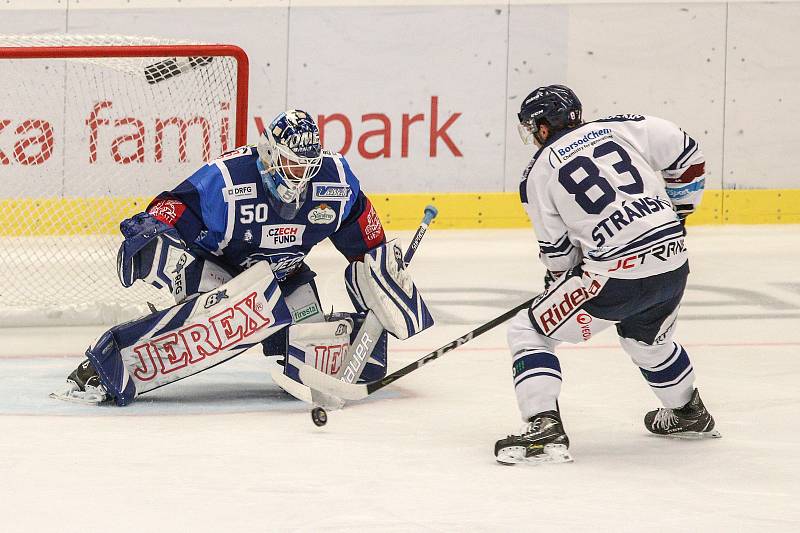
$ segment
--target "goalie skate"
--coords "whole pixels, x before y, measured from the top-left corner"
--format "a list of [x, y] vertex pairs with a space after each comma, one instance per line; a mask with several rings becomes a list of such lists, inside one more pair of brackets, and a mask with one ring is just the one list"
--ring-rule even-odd
[[554, 463], [559, 463], [572, 462], [573, 460], [566, 446], [554, 444], [544, 445], [541, 452], [533, 455], [527, 455], [527, 448], [524, 446], [511, 446], [505, 447], [498, 451], [496, 455], [497, 462], [504, 465], [510, 465], [526, 463], [531, 464]]
[[107, 400], [107, 396], [105, 388], [101, 385], [97, 387], [89, 386], [83, 391], [73, 382], [66, 382], [60, 390], [50, 393], [49, 397], [54, 399], [87, 405], [97, 405]]
[[498, 441], [495, 446], [495, 455], [498, 463], [508, 465], [525, 463], [532, 464], [571, 462], [573, 460], [568, 450], [569, 440], [563, 429], [559, 415], [556, 411], [546, 411], [531, 418], [523, 433], [519, 435], [511, 435]]
[[98, 375], [88, 360], [84, 360], [68, 377], [66, 382], [61, 388], [56, 391], [52, 392], [49, 396], [54, 399], [87, 405], [97, 405], [107, 400], [108, 396], [105, 388], [101, 383]]

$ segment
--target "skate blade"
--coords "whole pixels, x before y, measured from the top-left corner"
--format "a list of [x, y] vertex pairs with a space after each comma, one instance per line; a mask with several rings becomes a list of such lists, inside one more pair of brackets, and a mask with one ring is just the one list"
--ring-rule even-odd
[[709, 432], [684, 432], [669, 434], [663, 436], [670, 438], [688, 440], [701, 440], [706, 439], [721, 438], [722, 436], [718, 430], [713, 430]]
[[501, 449], [498, 453], [496, 457], [497, 462], [504, 465], [527, 464], [564, 463], [574, 461], [565, 445], [557, 444], [547, 444], [543, 449], [541, 454], [526, 457], [525, 447], [519, 446], [514, 446]]
[[85, 405], [99, 405], [106, 399], [104, 395], [103, 396], [96, 394], [87, 394], [81, 391], [73, 391], [65, 392], [57, 391], [49, 394], [49, 397], [55, 399], [71, 403], [75, 403]]

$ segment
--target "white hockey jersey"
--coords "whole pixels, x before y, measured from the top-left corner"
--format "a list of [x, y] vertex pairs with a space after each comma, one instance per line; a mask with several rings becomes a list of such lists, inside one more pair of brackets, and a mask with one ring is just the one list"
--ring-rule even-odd
[[582, 263], [585, 271], [615, 278], [642, 278], [674, 270], [687, 260], [683, 226], [678, 218], [690, 214], [699, 203], [704, 187], [704, 158], [696, 142], [671, 122], [659, 118], [639, 115], [617, 115], [585, 124], [561, 134], [557, 131], [535, 155], [525, 171], [520, 187], [520, 195], [531, 221], [539, 243], [541, 259], [549, 271], [560, 272]]

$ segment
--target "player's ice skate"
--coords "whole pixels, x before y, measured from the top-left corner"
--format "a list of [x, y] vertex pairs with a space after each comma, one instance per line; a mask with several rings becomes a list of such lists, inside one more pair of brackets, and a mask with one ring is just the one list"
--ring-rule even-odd
[[50, 394], [51, 398], [90, 405], [95, 405], [103, 402], [108, 399], [107, 392], [105, 388], [102, 384], [96, 371], [87, 358], [82, 362], [68, 377], [63, 386]]
[[520, 435], [511, 435], [498, 441], [495, 445], [495, 455], [498, 463], [510, 465], [521, 463], [539, 464], [544, 463], [556, 463], [571, 462], [572, 458], [568, 450], [569, 440], [563, 428], [558, 411], [546, 411], [531, 418], [524, 432]]
[[721, 434], [715, 428], [715, 421], [705, 407], [699, 395], [699, 389], [694, 389], [691, 399], [687, 404], [680, 408], [675, 409], [661, 408], [647, 413], [644, 420], [645, 426], [651, 433], [662, 436], [691, 439], [714, 438], [720, 438]]

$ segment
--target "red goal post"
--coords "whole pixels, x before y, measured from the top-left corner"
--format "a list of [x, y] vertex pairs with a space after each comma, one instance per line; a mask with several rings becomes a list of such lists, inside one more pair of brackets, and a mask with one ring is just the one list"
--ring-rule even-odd
[[88, 59], [111, 58], [172, 57], [231, 57], [236, 59], [236, 111], [235, 146], [245, 145], [247, 138], [247, 122], [249, 83], [249, 60], [244, 50], [237, 46], [225, 44], [203, 44], [187, 45], [150, 45], [88, 46], [0, 47], [0, 59]]
[[118, 222], [144, 208], [150, 197], [181, 182], [208, 160], [247, 141], [249, 61], [245, 52], [235, 45], [178, 42], [146, 37], [53, 35], [0, 36], [0, 292], [0, 323], [5, 325], [99, 323], [112, 323], [146, 312], [146, 301], [168, 306], [169, 297], [143, 284], [124, 290], [116, 278], [115, 256], [120, 240]]

